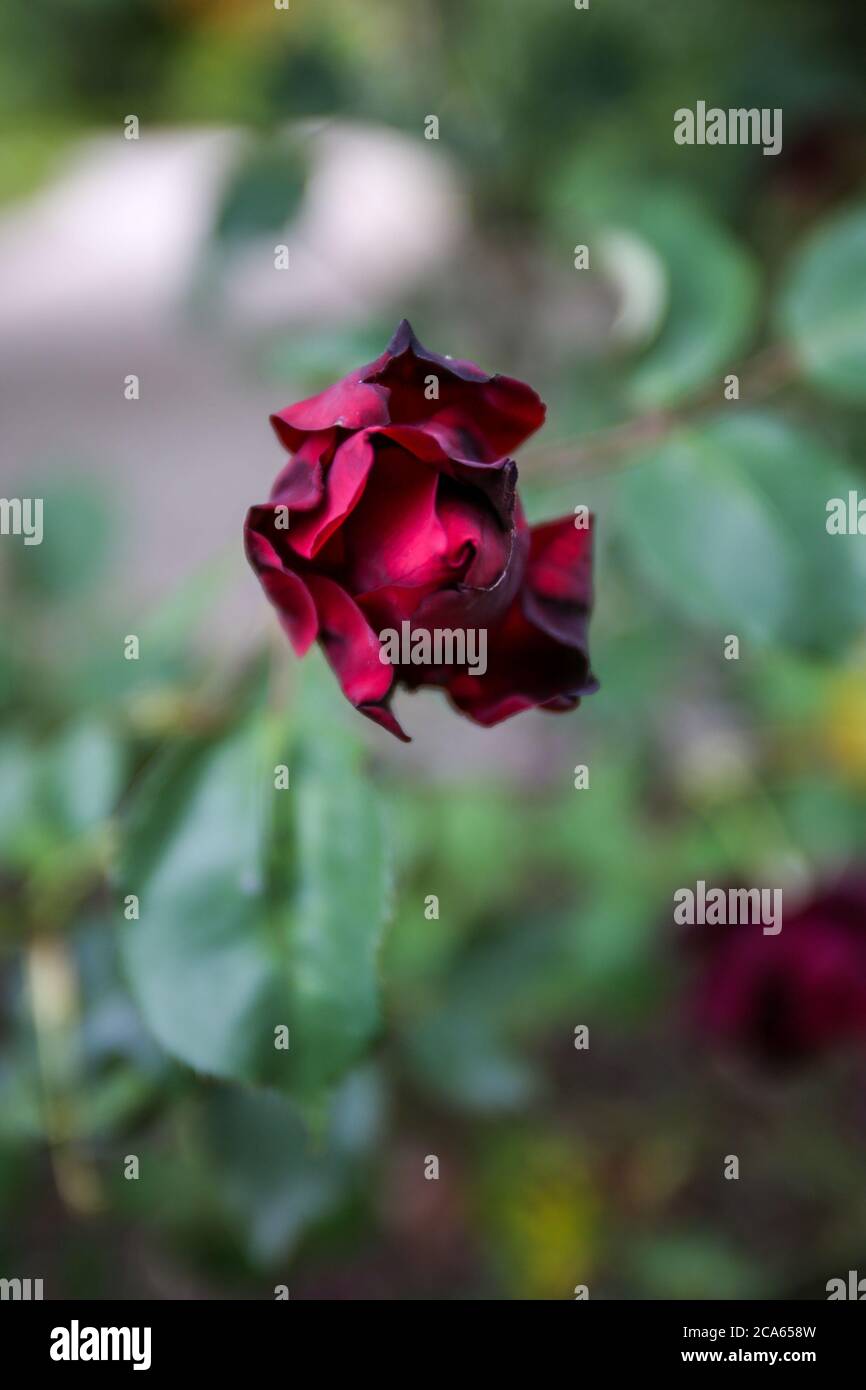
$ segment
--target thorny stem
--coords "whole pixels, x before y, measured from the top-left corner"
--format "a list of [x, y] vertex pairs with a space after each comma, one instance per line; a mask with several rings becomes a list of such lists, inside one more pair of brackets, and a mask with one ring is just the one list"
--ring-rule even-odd
[[[540, 467], [577, 469], [589, 474], [596, 472], [611, 458], [617, 459], [632, 450], [665, 437], [678, 426], [690, 421], [718, 403], [717, 388], [711, 394], [703, 392], [680, 410], [655, 410], [622, 423], [593, 432], [572, 443], [561, 441], [536, 447], [527, 457]], [[794, 373], [795, 364], [785, 348], [771, 347], [757, 354], [738, 374], [747, 391], [749, 400], [761, 398], [784, 386]]]

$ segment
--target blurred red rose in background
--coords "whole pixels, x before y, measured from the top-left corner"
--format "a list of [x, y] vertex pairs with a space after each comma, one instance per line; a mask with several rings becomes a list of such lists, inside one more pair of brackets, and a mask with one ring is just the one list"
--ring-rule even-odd
[[[383, 355], [323, 392], [272, 416], [273, 428], [291, 456], [275, 482], [268, 502], [249, 509], [245, 531], [247, 555], [299, 656], [318, 639], [348, 699], [363, 713], [402, 739], [407, 738], [389, 706], [396, 687], [442, 686], [460, 711], [482, 725], [493, 725], [527, 708], [567, 711], [598, 686], [590, 670], [587, 630], [591, 606], [591, 524], [580, 530], [570, 516], [530, 529], [516, 494], [517, 468], [509, 455], [543, 423], [546, 407], [528, 385], [425, 350], [404, 320]], [[471, 633], [484, 633], [484, 663], [405, 659], [419, 635], [442, 633]], [[379, 637], [385, 631], [405, 634], [398, 661], [387, 661]]]
[[792, 912], [784, 912], [782, 930], [776, 935], [764, 935], [760, 925], [694, 926], [691, 938], [700, 958], [698, 985], [691, 1002], [698, 1027], [714, 1041], [730, 1045], [761, 1062], [776, 1064], [803, 1062], [835, 1046], [866, 1042], [866, 869], [860, 868], [833, 882], [821, 885]]

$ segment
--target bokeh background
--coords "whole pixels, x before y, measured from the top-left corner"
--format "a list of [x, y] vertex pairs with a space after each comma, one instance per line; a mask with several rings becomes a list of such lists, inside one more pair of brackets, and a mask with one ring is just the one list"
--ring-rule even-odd
[[[782, 983], [743, 999], [724, 1038], [700, 1015], [702, 951], [690, 953], [672, 919], [672, 892], [696, 882], [784, 886], [787, 903], [809, 904], [866, 856], [866, 537], [826, 535], [825, 502], [866, 486], [866, 99], [862, 79], [866, 13], [846, 0], [596, 0], [582, 13], [565, 0], [292, 0], [288, 12], [255, 0], [8, 0], [0, 11], [0, 482], [4, 495], [45, 498], [45, 543], [0, 538], [0, 1276], [44, 1278], [46, 1298], [270, 1298], [281, 1284], [296, 1298], [571, 1298], [582, 1283], [594, 1298], [823, 1297], [826, 1279], [866, 1268], [866, 1019], [814, 975], [831, 1020], [784, 1059], [758, 1045], [794, 1007]], [[437, 694], [403, 700], [408, 749], [352, 714], [315, 658], [296, 664], [243, 561], [240, 534], [245, 507], [264, 498], [281, 459], [266, 416], [377, 355], [403, 315], [430, 347], [530, 381], [548, 403], [548, 423], [517, 460], [532, 521], [592, 505], [599, 529], [593, 658], [603, 689], [565, 718], [528, 713], [488, 733], [460, 720]], [[783, 108], [784, 150], [676, 146], [672, 112], [696, 104]], [[856, 946], [840, 972], [866, 992], [866, 963]], [[285, 760], [292, 788], [274, 794], [270, 768]], [[292, 1029], [289, 1052], [274, 1051], [275, 1022]], [[274, 270], [274, 245], [290, 247], [290, 270]], [[127, 635], [140, 636], [140, 660], [123, 659]], [[740, 1157], [740, 1180], [723, 1178], [726, 1155]], [[727, 374], [739, 375], [740, 400], [723, 398]], [[140, 140], [123, 139], [126, 116], [140, 118]], [[578, 244], [590, 246], [590, 269], [573, 268]], [[127, 894], [140, 896], [140, 920], [123, 915]]]

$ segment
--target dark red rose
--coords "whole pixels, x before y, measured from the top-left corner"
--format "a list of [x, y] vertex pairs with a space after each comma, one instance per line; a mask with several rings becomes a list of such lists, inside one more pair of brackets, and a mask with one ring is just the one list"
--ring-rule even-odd
[[866, 1041], [866, 870], [861, 870], [822, 887], [792, 912], [784, 911], [782, 930], [776, 935], [764, 935], [760, 925], [695, 926], [691, 931], [693, 943], [701, 960], [696, 992], [692, 1002], [697, 1025], [714, 1041], [729, 1045], [763, 1063], [780, 1064], [803, 1062], [835, 1046]]
[[[577, 529], [571, 516], [530, 529], [516, 495], [517, 468], [509, 455], [544, 422], [545, 406], [528, 385], [425, 350], [404, 320], [382, 356], [321, 393], [272, 416], [273, 427], [291, 457], [277, 478], [268, 502], [249, 509], [245, 531], [247, 555], [299, 656], [318, 639], [348, 698], [361, 712], [403, 740], [407, 739], [389, 706], [396, 687], [443, 686], [459, 711], [488, 726], [535, 705], [554, 712], [573, 708], [597, 686], [589, 665], [587, 629], [591, 604], [591, 529]], [[459, 661], [460, 647], [435, 646], [437, 634], [459, 634], [462, 640], [484, 631], [486, 670], [479, 661]], [[394, 664], [387, 664], [379, 634], [390, 631], [404, 636]], [[423, 662], [424, 640], [430, 641], [429, 661]], [[405, 660], [415, 642], [421, 656]]]

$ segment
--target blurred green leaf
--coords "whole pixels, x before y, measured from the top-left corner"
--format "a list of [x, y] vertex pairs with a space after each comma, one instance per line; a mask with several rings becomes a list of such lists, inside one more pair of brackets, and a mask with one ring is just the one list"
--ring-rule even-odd
[[[66, 699], [88, 709], [98, 708], [115, 709], [119, 701], [127, 700], [142, 713], [166, 708], [174, 700], [179, 706], [195, 696], [189, 694], [199, 668], [202, 644], [200, 637], [228, 581], [237, 571], [237, 548], [234, 543], [213, 553], [204, 563], [180, 580], [144, 614], [107, 622], [83, 636], [76, 631], [75, 640], [56, 653], [55, 667], [62, 663]], [[124, 659], [124, 638], [129, 633], [140, 638], [140, 660]]]
[[37, 798], [37, 766], [33, 745], [20, 733], [8, 729], [0, 740], [0, 860], [16, 862], [24, 854], [38, 823]]
[[109, 818], [114, 810], [122, 786], [123, 756], [120, 745], [107, 728], [91, 720], [85, 720], [64, 730], [45, 750], [43, 756], [43, 798], [47, 814], [70, 836], [83, 834]]
[[322, 1139], [312, 1140], [296, 1108], [277, 1094], [220, 1089], [209, 1098], [206, 1115], [207, 1153], [227, 1206], [241, 1226], [247, 1251], [252, 1261], [264, 1265], [287, 1255], [310, 1226], [332, 1212], [358, 1179], [360, 1160], [376, 1137], [381, 1119], [381, 1098], [375, 1076], [369, 1071], [351, 1073], [337, 1088], [329, 1104]]
[[417, 1077], [437, 1095], [462, 1108], [483, 1113], [495, 1113], [521, 1108], [536, 1091], [537, 1080], [528, 1062], [514, 1054], [488, 1018], [479, 1012], [463, 1009], [446, 1012], [427, 1021], [414, 1032], [410, 1041], [410, 1057]]
[[249, 152], [234, 170], [225, 192], [217, 218], [214, 236], [217, 241], [226, 245], [275, 232], [286, 225], [297, 211], [303, 196], [307, 171], [306, 161], [298, 148], [285, 140], [257, 145]]
[[39, 1079], [31, 1058], [26, 1055], [23, 1048], [14, 1050], [7, 1046], [4, 1056], [0, 1060], [0, 1139], [3, 1153], [8, 1154], [12, 1146], [40, 1141], [44, 1139], [44, 1107], [40, 1091]]
[[[358, 745], [331, 720], [331, 705], [314, 690], [308, 692], [298, 723], [294, 755], [284, 735], [259, 716], [248, 719], [222, 740], [191, 743], [159, 760], [135, 797], [127, 829], [120, 887], [140, 896], [141, 920], [122, 923], [126, 967], [147, 1022], [164, 1046], [195, 1068], [223, 1077], [282, 1086], [310, 1099], [342, 1074], [367, 1042], [378, 1020], [377, 955], [387, 899], [382, 830], [374, 795], [360, 771]], [[290, 766], [290, 790], [274, 790], [274, 768], [277, 763]], [[275, 1028], [289, 1028], [289, 1049], [275, 1048]]]
[[766, 1297], [766, 1276], [745, 1253], [740, 1253], [725, 1240], [708, 1231], [675, 1233], [640, 1239], [632, 1247], [628, 1260], [632, 1274], [650, 1297], [666, 1299], [745, 1299]]
[[321, 690], [318, 667], [308, 670], [292, 794], [296, 799], [295, 838], [297, 874], [294, 902], [278, 907], [283, 930], [288, 936], [288, 1013], [293, 1028], [290, 1067], [294, 1085], [301, 1094], [313, 1093], [339, 1076], [361, 1051], [378, 1023], [378, 955], [388, 903], [388, 878], [381, 812], [372, 786], [361, 773], [354, 735], [343, 731], [343, 712], [334, 714], [335, 685], [330, 672], [325, 673], [326, 690]]
[[834, 867], [843, 866], [860, 858], [866, 838], [866, 801], [861, 793], [840, 786], [818, 775], [805, 773], [783, 784], [778, 793], [779, 806], [794, 839], [803, 852], [830, 873]]
[[42, 479], [35, 478], [19, 488], [19, 496], [41, 498], [43, 502], [43, 538], [41, 544], [28, 546], [21, 543], [9, 548], [9, 567], [12, 581], [39, 599], [58, 602], [80, 597], [102, 575], [110, 550], [113, 515], [112, 501], [103, 482], [80, 477], [70, 479], [56, 475]]
[[559, 922], [534, 920], [530, 927], [524, 922], [494, 940], [478, 943], [457, 963], [442, 988], [441, 1002], [424, 1010], [406, 1029], [406, 1051], [417, 1077], [434, 1092], [460, 1108], [495, 1113], [521, 1107], [536, 1092], [538, 1079], [531, 1059], [521, 1055], [520, 1041], [537, 1029], [561, 1017], [570, 1007], [576, 981], [564, 968], [568, 963]]
[[75, 133], [59, 129], [55, 123], [39, 128], [34, 125], [16, 130], [6, 129], [0, 142], [0, 203], [30, 197], [56, 175], [58, 168], [68, 153], [70, 143], [76, 139]]
[[565, 172], [554, 196], [553, 220], [559, 236], [590, 245], [593, 267], [609, 278], [617, 303], [614, 339], [639, 342], [655, 331], [654, 337], [628, 377], [625, 395], [632, 408], [646, 409], [672, 406], [717, 377], [721, 399], [723, 375], [754, 332], [759, 305], [759, 279], [756, 264], [747, 250], [692, 196], [675, 183], [658, 186], [621, 169], [610, 169], [582, 156]]
[[804, 246], [790, 268], [780, 302], [780, 325], [808, 378], [835, 398], [856, 402], [866, 400], [866, 205], [860, 205], [820, 227]]
[[637, 408], [666, 407], [674, 404], [718, 375], [720, 397], [723, 373], [746, 344], [754, 328], [758, 302], [758, 273], [749, 255], [704, 210], [690, 200], [673, 194], [647, 198], [634, 212], [628, 227], [642, 236], [658, 256], [667, 275], [668, 307], [657, 339], [630, 376], [629, 396]]
[[87, 1086], [83, 1087], [75, 1120], [77, 1137], [89, 1137], [114, 1134], [128, 1125], [149, 1105], [153, 1105], [158, 1095], [153, 1079], [123, 1066], [101, 1076], [88, 1078]]
[[572, 928], [572, 973], [575, 981], [574, 1000], [583, 1006], [595, 1009], [602, 1007], [609, 1022], [625, 1020], [642, 1008], [657, 986], [656, 961], [657, 931], [662, 911], [660, 897], [652, 892], [653, 884], [647, 875], [631, 868], [617, 880], [603, 884], [575, 910]]
[[4, 710], [12, 701], [18, 692], [19, 683], [23, 684], [17, 661], [17, 654], [10, 639], [8, 629], [0, 638], [0, 710]]
[[244, 725], [223, 743], [190, 744], [161, 758], [135, 796], [130, 811], [121, 876], [122, 894], [134, 893], [140, 897], [141, 921], [121, 923], [122, 944], [132, 987], [150, 1027], [168, 1050], [203, 1071], [250, 1080], [258, 1079], [267, 1059], [273, 1054], [274, 988], [267, 948], [263, 939], [261, 868], [266, 769], [254, 726]]
[[43, 887], [56, 876], [71, 899], [74, 882], [87, 882], [96, 867], [80, 841], [104, 824], [113, 813], [122, 788], [123, 752], [110, 731], [92, 719], [67, 726], [51, 740], [39, 742], [32, 735], [10, 729], [0, 740], [0, 861], [35, 875]]
[[860, 630], [866, 597], [866, 558], [856, 536], [829, 536], [826, 530], [826, 502], [836, 495], [845, 497], [852, 481], [843, 466], [809, 436], [770, 418], [751, 414], [716, 419], [703, 426], [681, 429], [628, 470], [622, 477], [620, 524], [639, 569], [683, 616], [717, 631], [720, 639], [729, 633], [761, 642], [777, 640], [805, 650], [832, 650]]

